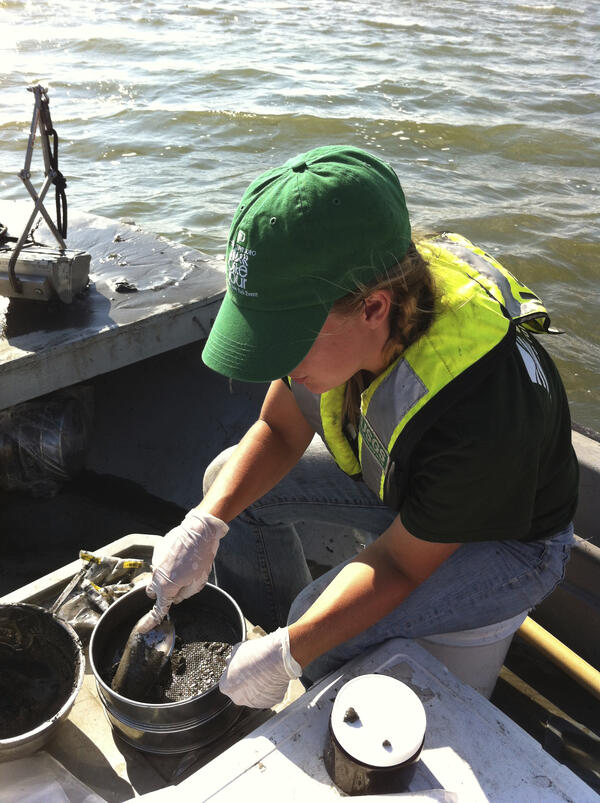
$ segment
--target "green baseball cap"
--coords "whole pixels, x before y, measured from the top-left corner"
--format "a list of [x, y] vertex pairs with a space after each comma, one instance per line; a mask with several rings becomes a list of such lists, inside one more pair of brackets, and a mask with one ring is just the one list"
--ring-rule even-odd
[[245, 192], [232, 220], [226, 255], [227, 291], [201, 356], [206, 365], [218, 372], [242, 381], [266, 382], [289, 374], [305, 357], [319, 333], [334, 302], [355, 289], [359, 283], [371, 284], [405, 256], [412, 236], [404, 194], [397, 176], [387, 163], [359, 148], [327, 145], [306, 152], [259, 176]]

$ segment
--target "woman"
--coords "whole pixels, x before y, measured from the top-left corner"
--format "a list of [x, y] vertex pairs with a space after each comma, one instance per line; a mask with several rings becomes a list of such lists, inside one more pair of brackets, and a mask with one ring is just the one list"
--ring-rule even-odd
[[[233, 219], [227, 253], [227, 293], [203, 352], [204, 363], [225, 375], [245, 381], [271, 381], [260, 416], [236, 448], [219, 457], [206, 472], [204, 498], [155, 550], [153, 578], [147, 592], [157, 600], [146, 626], [162, 619], [171, 604], [201, 590], [215, 561], [217, 582], [236, 597], [248, 618], [271, 632], [265, 637], [235, 647], [220, 687], [237, 703], [261, 708], [281, 701], [290, 679], [302, 675], [311, 682], [370, 646], [391, 637], [417, 637], [492, 624], [535, 606], [561, 580], [572, 541], [578, 477], [566, 398], [556, 367], [531, 333], [547, 331], [550, 319], [539, 298], [485, 253], [455, 234], [413, 243], [403, 190], [390, 166], [360, 149], [334, 146], [315, 149], [263, 174], [247, 189]], [[312, 583], [295, 526], [299, 521], [316, 527], [355, 528], [371, 537], [371, 543], [354, 558]]]

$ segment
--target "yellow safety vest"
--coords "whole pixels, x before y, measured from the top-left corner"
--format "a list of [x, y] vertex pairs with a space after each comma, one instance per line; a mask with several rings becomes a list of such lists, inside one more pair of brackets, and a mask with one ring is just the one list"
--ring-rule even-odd
[[514, 343], [516, 323], [536, 333], [549, 331], [550, 318], [539, 297], [490, 256], [459, 234], [446, 234], [418, 243], [419, 251], [428, 261], [436, 282], [437, 292], [432, 324], [426, 333], [407, 349], [362, 392], [357, 455], [343, 430], [342, 412], [345, 384], [321, 394], [314, 394], [290, 380], [290, 386], [303, 414], [321, 436], [340, 468], [351, 476], [363, 479], [385, 504], [397, 508], [407, 472], [410, 453], [421, 435], [458, 398], [491, 370], [496, 362]]

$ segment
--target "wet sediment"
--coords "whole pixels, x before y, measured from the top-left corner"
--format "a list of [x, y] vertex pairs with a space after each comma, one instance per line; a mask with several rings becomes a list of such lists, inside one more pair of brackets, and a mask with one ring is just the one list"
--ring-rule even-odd
[[[181, 702], [203, 693], [217, 684], [225, 666], [233, 645], [237, 639], [231, 623], [214, 612], [185, 612], [174, 607], [171, 612], [176, 634], [175, 646], [171, 655], [160, 672], [161, 658], [144, 649], [135, 650], [131, 655], [127, 684], [120, 693], [127, 698], [138, 702], [159, 704]], [[100, 671], [102, 677], [110, 686], [125, 648], [128, 636], [127, 627], [120, 627], [110, 645]]]
[[27, 733], [53, 717], [62, 707], [72, 688], [72, 670], [66, 673], [60, 671], [58, 666], [46, 658], [25, 656], [10, 648], [2, 647], [0, 651], [0, 739], [7, 739]]
[[44, 724], [59, 712], [71, 694], [74, 686], [77, 660], [76, 650], [68, 635], [48, 613], [26, 605], [7, 605], [0, 610], [0, 739], [8, 739], [23, 735]]

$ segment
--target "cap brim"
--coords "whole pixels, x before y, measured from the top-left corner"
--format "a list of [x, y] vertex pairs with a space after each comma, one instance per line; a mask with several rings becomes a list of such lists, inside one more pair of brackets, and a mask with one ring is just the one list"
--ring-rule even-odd
[[202, 360], [210, 368], [233, 379], [250, 382], [268, 382], [288, 375], [305, 357], [319, 333], [329, 313], [327, 305], [323, 303], [315, 306], [282, 311], [248, 310], [232, 302], [230, 294], [226, 293], [216, 319], [202, 353]]

